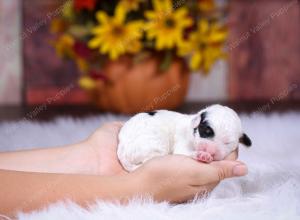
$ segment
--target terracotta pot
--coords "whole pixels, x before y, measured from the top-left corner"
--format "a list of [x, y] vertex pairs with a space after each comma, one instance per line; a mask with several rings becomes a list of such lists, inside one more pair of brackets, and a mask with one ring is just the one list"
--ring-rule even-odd
[[135, 63], [131, 57], [126, 56], [121, 58], [116, 61], [109, 61], [103, 69], [104, 73], [108, 79], [109, 83], [102, 83], [94, 94], [94, 99], [96, 103], [102, 110], [123, 113], [134, 113], [146, 111], [150, 111], [156, 109], [173, 109], [179, 106], [184, 100], [187, 91], [189, 78], [189, 73], [183, 60], [179, 59], [174, 60], [168, 69], [169, 70], [163, 72], [159, 71], [159, 62], [158, 58], [150, 57]]

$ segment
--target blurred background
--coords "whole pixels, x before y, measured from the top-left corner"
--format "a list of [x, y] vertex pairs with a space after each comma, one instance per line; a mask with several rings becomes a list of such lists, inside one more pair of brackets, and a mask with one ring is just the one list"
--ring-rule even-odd
[[0, 115], [2, 120], [18, 117], [37, 118], [51, 114], [85, 114], [92, 112], [111, 112], [128, 114], [162, 108], [179, 110], [185, 112], [195, 111], [206, 104], [218, 102], [229, 105], [240, 111], [269, 113], [273, 111], [282, 110], [286, 111], [300, 109], [300, 7], [298, 0], [222, 0], [179, 0], [175, 1], [159, 0], [122, 0], [118, 1], [86, 0], [0, 0]]

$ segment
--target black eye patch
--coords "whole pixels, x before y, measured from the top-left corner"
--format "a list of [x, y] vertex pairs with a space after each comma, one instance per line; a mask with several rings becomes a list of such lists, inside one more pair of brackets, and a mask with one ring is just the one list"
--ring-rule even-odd
[[210, 138], [214, 137], [215, 134], [213, 130], [209, 125], [207, 119], [206, 121], [207, 116], [207, 112], [202, 112], [200, 116], [201, 118], [200, 122], [198, 126], [199, 127], [194, 128], [194, 135], [196, 134], [197, 130], [198, 130], [200, 137], [205, 138]]
[[213, 129], [205, 123], [204, 124], [200, 124], [198, 127], [198, 129], [200, 137], [205, 138], [210, 138], [214, 137], [215, 134], [214, 133]]
[[201, 120], [199, 125], [198, 128], [199, 133], [200, 137], [205, 138], [211, 138], [215, 136], [213, 135], [215, 135], [213, 130], [209, 125], [206, 119], [207, 115], [207, 112], [203, 112], [201, 115]]

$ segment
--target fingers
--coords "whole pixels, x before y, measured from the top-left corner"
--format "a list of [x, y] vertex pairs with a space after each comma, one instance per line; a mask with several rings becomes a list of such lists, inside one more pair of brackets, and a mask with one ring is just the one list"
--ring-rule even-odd
[[115, 128], [118, 133], [124, 124], [124, 122], [116, 121], [117, 122], [112, 122], [111, 125]]
[[225, 156], [225, 160], [237, 160], [238, 156], [239, 148], [236, 149], [236, 150], [231, 153], [226, 157]]
[[214, 162], [210, 164], [215, 168], [215, 169], [213, 178], [217, 178], [219, 182], [220, 181], [226, 178], [236, 177], [239, 176], [243, 176], [247, 174], [248, 172], [247, 166], [243, 163], [238, 161], [217, 161], [219, 162]]
[[213, 162], [209, 164], [203, 164], [199, 163], [199, 165], [197, 169], [197, 172], [193, 171], [196, 175], [195, 176], [195, 185], [202, 186], [206, 184], [217, 183], [227, 178], [243, 176], [247, 174], [248, 170], [247, 171], [247, 167], [244, 163], [237, 161], [230, 161], [222, 160], [224, 161], [219, 161]]
[[122, 127], [123, 126], [125, 122], [120, 121], [116, 121], [111, 123], [118, 127]]

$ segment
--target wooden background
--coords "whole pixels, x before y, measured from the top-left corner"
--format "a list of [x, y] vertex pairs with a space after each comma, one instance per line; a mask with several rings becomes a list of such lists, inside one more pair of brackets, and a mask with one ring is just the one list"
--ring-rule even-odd
[[254, 1], [248, 0], [234, 0], [231, 3], [229, 24], [230, 22], [230, 39], [227, 46], [230, 53], [229, 66], [229, 94], [230, 100], [247, 100], [264, 99], [279, 100], [283, 99], [294, 100], [300, 100], [300, 5], [298, 0], [258, 0]]
[[19, 37], [21, 28], [20, 27], [21, 4], [19, 0], [11, 0], [5, 1], [1, 0], [0, 3], [0, 104], [18, 105], [21, 101], [21, 90], [22, 86], [21, 73], [21, 47]]
[[72, 87], [72, 91], [58, 99], [52, 104], [79, 104], [86, 103], [88, 100], [84, 91], [78, 88], [77, 83], [78, 76], [79, 74], [73, 62], [67, 60], [63, 60], [58, 57], [51, 43], [53, 36], [49, 33], [51, 20], [59, 16], [60, 16], [62, 7], [68, 1], [62, 0], [41, 1], [39, 0], [23, 0], [23, 33], [24, 37], [23, 44], [24, 69], [25, 91], [25, 102], [31, 105], [44, 103], [47, 99], [55, 96], [67, 88]]
[[[230, 31], [230, 38], [226, 47], [230, 53], [229, 66], [229, 71], [226, 78], [215, 75], [214, 79], [219, 80], [228, 85], [225, 97], [230, 101], [268, 100], [275, 103], [284, 100], [300, 100], [300, 15], [299, 0], [231, 0], [229, 19]], [[26, 91], [25, 97], [28, 104], [36, 104], [43, 103], [47, 97], [52, 96], [71, 84], [75, 86], [68, 95], [59, 100], [56, 104], [71, 103], [87, 103], [87, 97], [76, 85], [76, 80], [78, 73], [73, 63], [60, 60], [56, 55], [50, 43], [51, 37], [49, 30], [50, 21], [47, 15], [55, 12], [65, 1], [59, 0], [46, 1], [32, 0], [23, 0], [23, 31], [29, 35], [24, 40], [24, 68]], [[218, 88], [208, 87], [207, 93]], [[29, 28], [34, 28], [35, 26], [39, 27], [31, 33]]]

